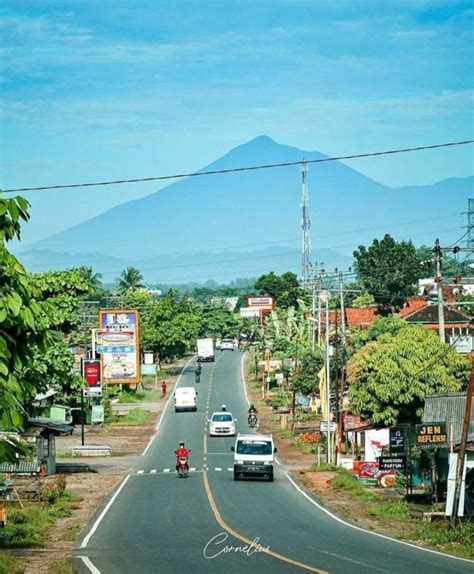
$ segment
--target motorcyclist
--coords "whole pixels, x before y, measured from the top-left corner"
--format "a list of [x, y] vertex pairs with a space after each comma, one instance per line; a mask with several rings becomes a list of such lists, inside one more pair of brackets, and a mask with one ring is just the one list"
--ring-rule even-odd
[[257, 412], [258, 412], [256, 408], [252, 403], [249, 408], [248, 411], [248, 423], [250, 424], [252, 418], [255, 417], [255, 421], [256, 423], [257, 416]]
[[195, 370], [196, 374], [199, 374], [200, 376], [202, 369], [202, 365], [200, 361], [198, 361], [196, 365], [196, 369]]
[[176, 469], [178, 472], [179, 464], [178, 460], [181, 456], [182, 457], [188, 458], [190, 451], [185, 447], [185, 443], [184, 442], [180, 442], [178, 447], [175, 451], [176, 459]]
[[227, 410], [227, 409], [226, 405], [222, 405], [221, 410], [222, 412], [226, 412]]

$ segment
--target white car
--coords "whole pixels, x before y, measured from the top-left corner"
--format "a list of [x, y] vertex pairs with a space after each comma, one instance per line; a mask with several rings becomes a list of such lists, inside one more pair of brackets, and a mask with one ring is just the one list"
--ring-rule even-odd
[[227, 350], [231, 350], [234, 351], [234, 341], [231, 339], [223, 339], [220, 347], [221, 351]]
[[222, 412], [216, 412], [212, 414], [211, 419], [208, 420], [209, 424], [209, 430], [210, 436], [235, 436], [235, 420], [230, 412]]

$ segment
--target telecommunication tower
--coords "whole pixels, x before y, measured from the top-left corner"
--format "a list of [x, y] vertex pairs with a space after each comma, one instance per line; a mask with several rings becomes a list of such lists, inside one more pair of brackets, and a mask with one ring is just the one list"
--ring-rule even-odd
[[466, 242], [468, 248], [474, 248], [474, 199], [468, 198], [468, 206], [467, 217], [468, 221], [467, 230], [467, 237]]
[[311, 277], [311, 270], [310, 253], [311, 249], [310, 230], [311, 225], [310, 221], [309, 206], [309, 198], [307, 178], [308, 174], [308, 166], [306, 162], [301, 163], [302, 183], [302, 190], [301, 207], [302, 213], [301, 217], [302, 239], [302, 257], [301, 280], [304, 286]]

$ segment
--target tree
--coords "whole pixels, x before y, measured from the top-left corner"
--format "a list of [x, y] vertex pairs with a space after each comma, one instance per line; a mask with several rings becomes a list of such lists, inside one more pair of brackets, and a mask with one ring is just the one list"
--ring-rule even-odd
[[[38, 351], [46, 352], [50, 338], [48, 315], [49, 308], [48, 304], [38, 302], [40, 291], [29, 278], [24, 268], [6, 247], [7, 242], [20, 237], [20, 222], [29, 220], [28, 202], [20, 197], [5, 199], [0, 196], [0, 426], [3, 431], [21, 431], [27, 413], [24, 405], [42, 388], [37, 378], [30, 368]], [[21, 447], [15, 442], [5, 438], [0, 438], [0, 460], [14, 460], [16, 453], [22, 451]]]
[[[417, 258], [420, 262], [421, 268], [421, 278], [433, 278], [436, 274], [435, 255], [434, 257], [433, 247], [423, 245], [416, 249]], [[469, 266], [469, 260], [462, 261], [462, 262], [448, 255], [444, 255], [442, 259], [442, 273], [444, 277], [450, 277], [452, 278], [461, 275], [470, 275], [472, 271]]]
[[436, 333], [422, 326], [409, 326], [392, 333], [385, 332], [376, 339], [366, 344], [355, 353], [348, 363], [349, 398], [352, 412], [373, 423], [388, 425], [404, 422], [413, 424], [419, 421], [422, 414], [425, 395], [432, 393], [459, 391], [467, 384], [469, 370], [469, 362], [448, 345], [440, 343]]
[[297, 373], [293, 376], [292, 381], [293, 390], [302, 394], [307, 395], [313, 391], [319, 393], [319, 380], [318, 375], [324, 363], [323, 358], [319, 350], [315, 352], [307, 351], [298, 359], [298, 368]]
[[143, 276], [140, 271], [136, 268], [132, 267], [127, 267], [121, 274], [118, 280], [118, 291], [122, 293], [139, 289], [144, 287], [143, 280]]
[[356, 261], [356, 270], [359, 278], [365, 289], [373, 296], [381, 311], [386, 313], [392, 309], [401, 307], [408, 297], [415, 294], [417, 289], [417, 283], [422, 274], [420, 263], [414, 246], [411, 241], [397, 242], [387, 233], [381, 241], [374, 239], [371, 245], [367, 248], [361, 245], [354, 253]]
[[99, 290], [102, 286], [102, 281], [103, 277], [101, 273], [94, 273], [92, 267], [88, 266], [81, 266], [78, 270], [81, 275], [94, 290]]
[[370, 293], [364, 292], [354, 298], [352, 302], [352, 307], [357, 308], [363, 308], [367, 307], [371, 305], [375, 302], [374, 297]]
[[354, 352], [358, 350], [368, 343], [377, 340], [384, 334], [395, 335], [401, 330], [407, 328], [407, 322], [400, 318], [392, 316], [378, 318], [369, 325], [368, 329], [364, 329], [360, 327], [353, 330], [351, 334], [351, 348]]
[[297, 300], [306, 297], [305, 293], [300, 287], [297, 276], [291, 272], [287, 272], [279, 276], [272, 272], [262, 276], [255, 282], [255, 289], [259, 290], [261, 294], [271, 295], [274, 297], [276, 305], [283, 308], [293, 307], [297, 305]]

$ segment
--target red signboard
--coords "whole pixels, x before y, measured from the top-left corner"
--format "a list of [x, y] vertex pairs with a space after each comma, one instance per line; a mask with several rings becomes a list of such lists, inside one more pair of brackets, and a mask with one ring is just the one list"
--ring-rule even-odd
[[100, 372], [100, 360], [83, 360], [83, 375], [89, 387], [100, 387], [101, 383]]
[[384, 471], [380, 470], [378, 462], [372, 462], [354, 461], [353, 466], [353, 475], [357, 477], [362, 483], [378, 485], [384, 487], [388, 487], [395, 486], [396, 480], [396, 471], [394, 470]]

